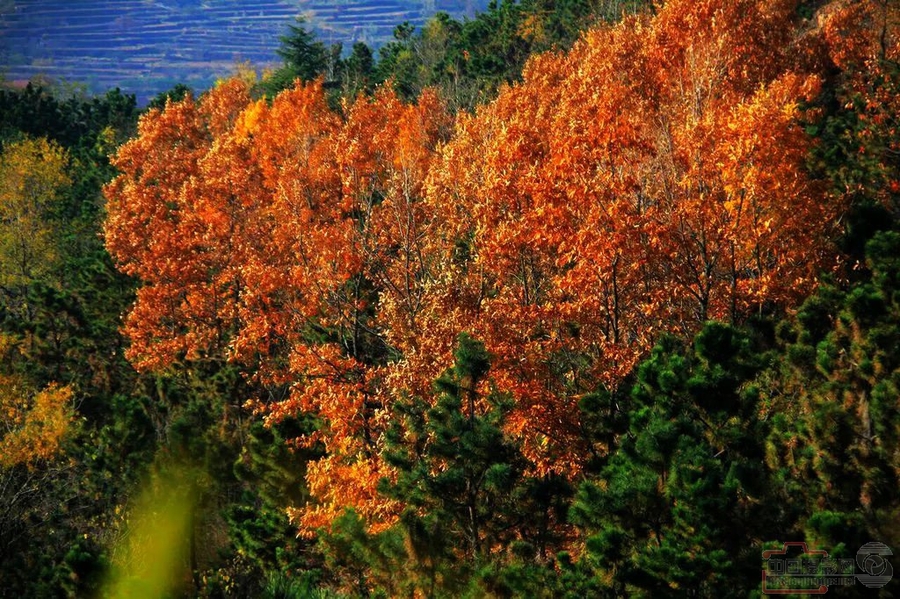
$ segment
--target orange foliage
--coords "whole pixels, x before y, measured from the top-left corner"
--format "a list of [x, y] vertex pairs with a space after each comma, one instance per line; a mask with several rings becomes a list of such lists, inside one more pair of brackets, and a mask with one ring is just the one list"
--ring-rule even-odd
[[788, 304], [809, 291], [818, 272], [829, 263], [828, 237], [839, 208], [807, 174], [804, 166], [810, 143], [800, 124], [802, 102], [816, 96], [819, 83], [815, 75], [790, 72], [793, 2], [748, 0], [728, 3], [709, 1], [670, 1], [654, 16], [635, 17], [614, 27], [591, 30], [567, 56], [544, 56], [530, 62], [521, 84], [508, 89], [474, 118], [462, 118], [431, 179], [430, 203], [448, 224], [447, 253], [453, 240], [469, 239], [469, 257], [445, 292], [475, 299], [460, 327], [483, 339], [496, 358], [495, 377], [518, 399], [510, 431], [519, 435], [538, 470], [577, 470], [580, 461], [576, 399], [602, 382], [615, 386], [662, 331], [690, 335], [708, 318], [734, 320], [768, 304]]
[[137, 138], [121, 147], [113, 162], [123, 173], [107, 187], [108, 218], [104, 228], [107, 247], [123, 271], [145, 282], [145, 286], [138, 290], [138, 300], [124, 328], [132, 343], [128, 356], [140, 368], [160, 368], [180, 354], [197, 357], [211, 346], [222, 343], [235, 311], [234, 296], [236, 282], [228, 265], [230, 259], [228, 243], [222, 244], [222, 236], [229, 234], [230, 224], [244, 221], [236, 216], [240, 202], [232, 202], [231, 210], [209, 209], [202, 187], [226, 187], [237, 180], [239, 165], [234, 165], [233, 176], [209, 173], [211, 180], [204, 177], [205, 160], [215, 147], [215, 134], [226, 130], [227, 122], [247, 99], [246, 91], [238, 81], [219, 86], [199, 103], [189, 98], [182, 102], [168, 105], [164, 112], [153, 110], [140, 120]]
[[851, 176], [842, 181], [847, 195], [861, 193], [880, 200], [894, 214], [900, 213], [900, 182], [895, 178], [900, 150], [900, 77], [897, 66], [900, 62], [900, 6], [895, 2], [872, 0], [867, 2], [839, 3], [822, 17], [828, 54], [835, 64], [846, 68], [843, 93], [839, 100], [856, 116], [858, 130], [844, 133], [850, 152], [856, 152], [860, 160], [871, 167], [863, 179]]
[[34, 395], [27, 390], [20, 380], [14, 377], [0, 376], [0, 413], [2, 413], [3, 429], [0, 433], [0, 468], [10, 468], [22, 464], [32, 469], [39, 462], [50, 460], [60, 452], [62, 442], [71, 427], [72, 417], [72, 408], [71, 404], [73, 393], [70, 387], [53, 385]]
[[[114, 162], [123, 173], [107, 188], [106, 244], [122, 269], [144, 282], [126, 324], [131, 358], [140, 368], [162, 368], [177, 360], [216, 356], [238, 361], [261, 383], [279, 391], [280, 402], [250, 402], [273, 421], [303, 410], [318, 414], [323, 426], [302, 443], [321, 443], [327, 455], [307, 470], [315, 504], [292, 512], [304, 531], [326, 525], [349, 506], [374, 522], [388, 523], [398, 506], [377, 496], [377, 481], [390, 474], [378, 455], [394, 399], [410, 393], [428, 398], [434, 378], [451, 362], [452, 342], [462, 330], [484, 341], [494, 358], [492, 383], [516, 400], [508, 431], [520, 440], [536, 471], [577, 473], [587, 452], [578, 417], [578, 399], [601, 384], [617, 385], [662, 332], [691, 335], [708, 319], [737, 320], [772, 305], [789, 306], [808, 292], [835, 257], [828, 241], [842, 205], [805, 171], [811, 142], [800, 122], [817, 116], [801, 108], [820, 91], [819, 71], [869, 51], [877, 39], [858, 33], [871, 19], [855, 7], [832, 11], [815, 31], [796, 21], [793, 0], [671, 0], [655, 12], [589, 31], [570, 53], [532, 58], [520, 84], [506, 88], [494, 102], [452, 123], [437, 95], [426, 91], [415, 106], [402, 103], [389, 87], [345, 105], [341, 116], [328, 109], [321, 83], [296, 86], [271, 101], [251, 101], [246, 83], [228, 80], [197, 101], [189, 99], [143, 117], [137, 138], [121, 148]], [[838, 41], [860, 39], [848, 49]]]
[[[421, 187], [440, 135], [448, 129], [449, 119], [434, 93], [425, 93], [416, 106], [405, 106], [389, 88], [349, 106], [344, 120], [328, 108], [320, 82], [282, 92], [272, 103], [251, 102], [245, 83], [228, 80], [196, 102], [189, 99], [142, 118], [138, 138], [123, 147], [114, 161], [123, 173], [105, 190], [110, 202], [106, 230], [107, 247], [123, 269], [144, 281], [124, 330], [133, 341], [128, 354], [139, 368], [160, 368], [180, 359], [196, 360], [208, 356], [240, 361], [263, 383], [288, 389], [285, 400], [271, 405], [251, 404], [275, 419], [304, 410], [319, 414], [325, 425], [303, 443], [322, 442], [328, 455], [310, 470], [310, 483], [327, 511], [328, 492], [337, 491], [341, 500], [333, 515], [354, 504], [363, 515], [381, 517], [384, 508], [375, 491], [380, 469], [376, 445], [385, 421], [385, 391], [380, 370], [394, 350], [381, 328], [416, 311], [415, 284], [424, 266], [416, 262], [422, 240]], [[373, 310], [381, 295], [395, 299], [396, 315], [380, 321]], [[318, 478], [345, 471], [357, 473], [326, 485]]]

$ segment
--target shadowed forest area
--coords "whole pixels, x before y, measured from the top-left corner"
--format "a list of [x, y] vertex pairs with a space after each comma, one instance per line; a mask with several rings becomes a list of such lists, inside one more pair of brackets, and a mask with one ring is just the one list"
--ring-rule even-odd
[[[0, 94], [0, 589], [22, 597], [753, 597], [833, 576], [828, 593], [841, 597], [900, 594], [890, 561], [900, 533], [900, 5], [882, 0], [671, 0], [664, 2], [496, 1], [471, 21], [439, 14], [419, 28], [403, 24], [377, 53], [362, 43], [344, 55], [316, 38], [300, 19], [281, 40], [281, 67], [261, 76], [248, 67], [201, 93], [179, 84], [139, 111], [135, 98], [116, 90], [89, 99], [34, 85]], [[785, 578], [781, 556], [807, 557], [809, 579]], [[831, 562], [809, 562], [813, 550], [827, 550]]]

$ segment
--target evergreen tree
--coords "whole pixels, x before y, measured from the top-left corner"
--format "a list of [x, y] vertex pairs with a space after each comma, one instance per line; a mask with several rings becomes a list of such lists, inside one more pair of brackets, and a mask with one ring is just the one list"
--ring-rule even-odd
[[745, 333], [722, 324], [710, 323], [698, 335], [691, 349], [672, 338], [663, 339], [640, 366], [633, 390], [628, 433], [599, 475], [580, 487], [571, 511], [572, 520], [587, 532], [587, 551], [584, 566], [596, 572], [598, 592], [615, 595], [642, 590], [655, 596], [742, 596], [759, 585], [760, 539], [781, 533], [779, 512], [765, 503], [769, 496], [762, 456], [764, 423], [757, 421], [758, 389], [748, 384], [762, 368], [764, 356]]
[[896, 529], [900, 464], [897, 450], [900, 439], [900, 361], [896, 352], [900, 338], [900, 233], [882, 230], [866, 244], [866, 266], [871, 277], [844, 291], [827, 284], [804, 303], [795, 320], [782, 326], [788, 358], [773, 377], [772, 411], [774, 424], [768, 444], [768, 461], [794, 502], [802, 501], [804, 512], [799, 523], [812, 543], [838, 551], [843, 547], [851, 555], [862, 544], [874, 539], [891, 545], [898, 541]]
[[[398, 469], [397, 482], [384, 488], [391, 496], [408, 501], [410, 510], [424, 511], [441, 522], [445, 530], [441, 538], [452, 546], [463, 548], [467, 558], [474, 561], [486, 554], [498, 541], [504, 526], [496, 521], [503, 498], [507, 497], [521, 473], [516, 450], [505, 437], [501, 428], [504, 409], [508, 408], [499, 394], [480, 395], [490, 366], [489, 357], [482, 344], [462, 334], [455, 354], [456, 364], [435, 382], [439, 395], [433, 408], [419, 400], [397, 406], [401, 422], [409, 428], [406, 432], [397, 426], [390, 437], [387, 455], [389, 463]], [[402, 441], [405, 435], [416, 439], [412, 445]]]
[[352, 51], [349, 57], [341, 63], [342, 93], [346, 98], [352, 98], [361, 93], [367, 93], [372, 90], [375, 64], [373, 53], [367, 45], [361, 42], [355, 42], [352, 47]]
[[316, 39], [314, 34], [307, 26], [307, 22], [304, 17], [300, 16], [295, 19], [295, 23], [288, 25], [288, 32], [280, 38], [281, 45], [277, 51], [278, 56], [283, 59], [283, 66], [274, 72], [261, 86], [267, 95], [273, 96], [283, 89], [290, 88], [297, 79], [306, 82], [312, 81], [326, 73], [329, 63], [329, 53], [325, 45]]
[[177, 102], [193, 95], [191, 88], [182, 83], [178, 83], [170, 89], [155, 96], [148, 104], [147, 109], [164, 109], [168, 101]]
[[[406, 586], [428, 596], [459, 596], [464, 593], [508, 596], [518, 590], [537, 589], [550, 571], [538, 563], [558, 522], [565, 518], [564, 501], [570, 489], [560, 477], [524, 478], [524, 460], [513, 442], [503, 432], [504, 417], [510, 406], [503, 395], [489, 386], [490, 357], [481, 343], [462, 333], [455, 354], [455, 364], [435, 382], [436, 400], [432, 403], [420, 398], [395, 405], [397, 415], [386, 441], [385, 458], [397, 471], [396, 478], [383, 480], [382, 492], [407, 504], [396, 527], [391, 532], [394, 545], [399, 532], [405, 545]], [[505, 560], [497, 560], [508, 548], [512, 551]]]

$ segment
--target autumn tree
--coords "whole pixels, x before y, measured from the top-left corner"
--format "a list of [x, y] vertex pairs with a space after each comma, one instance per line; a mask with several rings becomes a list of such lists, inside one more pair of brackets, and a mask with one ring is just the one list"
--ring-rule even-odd
[[[196, 177], [204, 159], [212, 150], [213, 136], [226, 132], [248, 100], [246, 85], [234, 81], [220, 86], [201, 103], [190, 98], [168, 105], [165, 111], [152, 110], [139, 122], [139, 137], [121, 148], [113, 163], [124, 173], [110, 185], [107, 195], [110, 199], [105, 234], [107, 247], [123, 271], [149, 283], [138, 291], [138, 302], [126, 325], [132, 339], [131, 351], [141, 365], [161, 364], [180, 355], [196, 356], [201, 350], [213, 351], [225, 344], [225, 331], [234, 315], [235, 270], [228, 267], [231, 226], [245, 219], [233, 220], [243, 207], [232, 184], [249, 185], [255, 181], [252, 177], [240, 177], [226, 174], [204, 178], [203, 183], [226, 195], [226, 205], [209, 212], [208, 203], [194, 202], [200, 182]], [[196, 253], [196, 260], [171, 260], [172, 253]]]
[[0, 333], [0, 362], [4, 363], [0, 376], [0, 413], [2, 417], [0, 428], [0, 499], [5, 507], [0, 514], [0, 554], [5, 562], [13, 562], [23, 537], [42, 530], [53, 515], [53, 494], [62, 469], [59, 459], [63, 456], [65, 442], [72, 437], [75, 427], [73, 405], [74, 390], [70, 386], [50, 385], [40, 391], [24, 376], [10, 372], [9, 365], [21, 349], [20, 343], [11, 335]]
[[[430, 167], [437, 142], [446, 131], [447, 118], [443, 106], [433, 93], [424, 93], [416, 104], [404, 104], [390, 88], [383, 88], [371, 100], [363, 97], [345, 108], [347, 115], [335, 137], [335, 172], [340, 178], [340, 202], [327, 208], [339, 211], [322, 234], [328, 237], [306, 247], [312, 264], [327, 258], [343, 266], [343, 279], [328, 279], [329, 273], [313, 275], [321, 289], [320, 300], [325, 302], [316, 326], [324, 328], [326, 344], [296, 344], [291, 369], [311, 384], [295, 387], [291, 399], [274, 407], [275, 414], [300, 408], [314, 411], [328, 421], [330, 429], [319, 432], [330, 454], [310, 468], [309, 482], [314, 493], [326, 501], [307, 511], [301, 523], [310, 530], [340, 514], [349, 501], [363, 517], [384, 520], [396, 508], [377, 494], [377, 483], [386, 473], [377, 452], [393, 399], [390, 377], [396, 376], [390, 364], [404, 350], [422, 302], [420, 283], [426, 280], [431, 268], [423, 249], [427, 236], [427, 214], [422, 200], [424, 179]], [[293, 239], [302, 228], [293, 227], [284, 231]]]
[[71, 412], [73, 392], [70, 387], [51, 386], [44, 390], [36, 393], [28, 388], [24, 381], [15, 377], [3, 376], [0, 380], [3, 389], [2, 408], [5, 420], [3, 434], [0, 438], [0, 468], [11, 468], [22, 465], [31, 468], [44, 461], [50, 460], [60, 453], [62, 441], [69, 430], [72, 418]]
[[0, 286], [7, 291], [27, 285], [51, 270], [56, 257], [56, 246], [53, 239], [54, 229], [52, 214], [56, 204], [60, 202], [62, 190], [72, 182], [67, 172], [68, 154], [58, 145], [45, 139], [26, 139], [5, 146], [0, 157], [0, 245]]
[[381, 293], [392, 296], [405, 312], [416, 309], [415, 282], [421, 274], [421, 188], [439, 137], [446, 131], [446, 118], [437, 97], [426, 93], [417, 105], [404, 105], [389, 88], [347, 106], [344, 121], [329, 109], [321, 83], [301, 84], [278, 95], [271, 103], [250, 101], [246, 84], [229, 80], [197, 101], [189, 98], [143, 117], [138, 138], [121, 148], [114, 162], [123, 172], [105, 191], [110, 201], [105, 241], [122, 269], [144, 281], [125, 328], [131, 338], [130, 357], [143, 369], [159, 369], [181, 360], [234, 360], [268, 391], [249, 399], [275, 421], [308, 410], [322, 419], [322, 428], [303, 440], [307, 445], [323, 442], [327, 457], [309, 467], [308, 478], [319, 507], [307, 511], [309, 522], [326, 522], [355, 497], [372, 505], [361, 513], [387, 515], [375, 489], [379, 476], [376, 446], [387, 408], [379, 370], [396, 351], [375, 316]]
[[575, 406], [579, 396], [601, 384], [616, 385], [662, 332], [692, 335], [707, 318], [739, 321], [752, 313], [792, 304], [815, 285], [817, 273], [834, 259], [828, 242], [842, 204], [807, 173], [806, 158], [813, 143], [801, 123], [814, 117], [799, 108], [818, 94], [820, 81], [813, 72], [795, 71], [789, 58], [796, 30], [792, 2], [667, 2], [659, 11], [588, 31], [568, 54], [536, 57], [525, 70], [522, 83], [505, 89], [494, 103], [459, 121], [454, 137], [430, 177], [429, 199], [440, 222], [445, 256], [464, 246], [464, 267], [446, 271], [447, 290], [434, 289], [434, 305], [451, 303], [457, 315], [468, 309], [466, 328], [479, 336], [496, 357], [495, 375], [503, 388], [511, 390], [518, 404], [509, 424], [527, 444], [529, 456], [542, 468], [580, 468], [570, 448], [580, 435]]
[[[0, 587], [11, 596], [93, 596], [131, 539], [152, 538], [156, 527], [130, 528], [127, 506], [141, 478], [159, 481], [173, 458], [192, 458], [187, 487], [197, 490], [192, 526], [171, 532], [185, 544], [184, 592], [204, 596], [370, 595], [497, 596], [727, 596], [759, 591], [759, 549], [801, 539], [846, 558], [871, 539], [896, 545], [898, 514], [898, 184], [898, 2], [879, 0], [523, 1], [493, 3], [483, 15], [461, 22], [440, 15], [420, 29], [405, 26], [377, 61], [361, 44], [347, 60], [324, 48], [326, 81], [285, 79], [263, 102], [253, 81], [227, 81], [190, 99], [179, 86], [151, 103], [135, 140], [136, 102], [117, 90], [95, 98], [61, 96], [38, 86], [0, 89], [0, 485]], [[616, 21], [642, 4], [649, 11], [578, 34], [595, 19]], [[116, 176], [103, 203], [98, 186]]]
[[876, 231], [891, 227], [897, 219], [898, 176], [897, 147], [897, 60], [899, 49], [900, 16], [894, 2], [863, 2], [830, 8], [825, 21], [825, 35], [818, 50], [819, 59], [832, 65], [834, 74], [830, 93], [819, 103], [825, 116], [815, 127], [814, 134], [822, 141], [813, 150], [813, 166], [834, 186], [834, 192], [845, 196], [850, 206], [846, 219], [846, 233], [841, 243], [856, 269], [865, 264], [865, 245]]

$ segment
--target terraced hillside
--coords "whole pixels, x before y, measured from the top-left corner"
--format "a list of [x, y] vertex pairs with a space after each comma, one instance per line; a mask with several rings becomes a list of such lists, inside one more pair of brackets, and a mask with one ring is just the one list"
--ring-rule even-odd
[[487, 0], [77, 0], [0, 0], [0, 77], [10, 82], [26, 81], [39, 76], [84, 85], [93, 93], [117, 86], [130, 93], [136, 93], [141, 102], [181, 81], [197, 89], [208, 87], [218, 77], [233, 70], [236, 63], [248, 61], [260, 67], [277, 63], [278, 38], [297, 14], [305, 15], [322, 41], [344, 43], [345, 47], [358, 40], [376, 47], [391, 38], [393, 27], [405, 21], [418, 25], [439, 9], [458, 16], [483, 8]]

